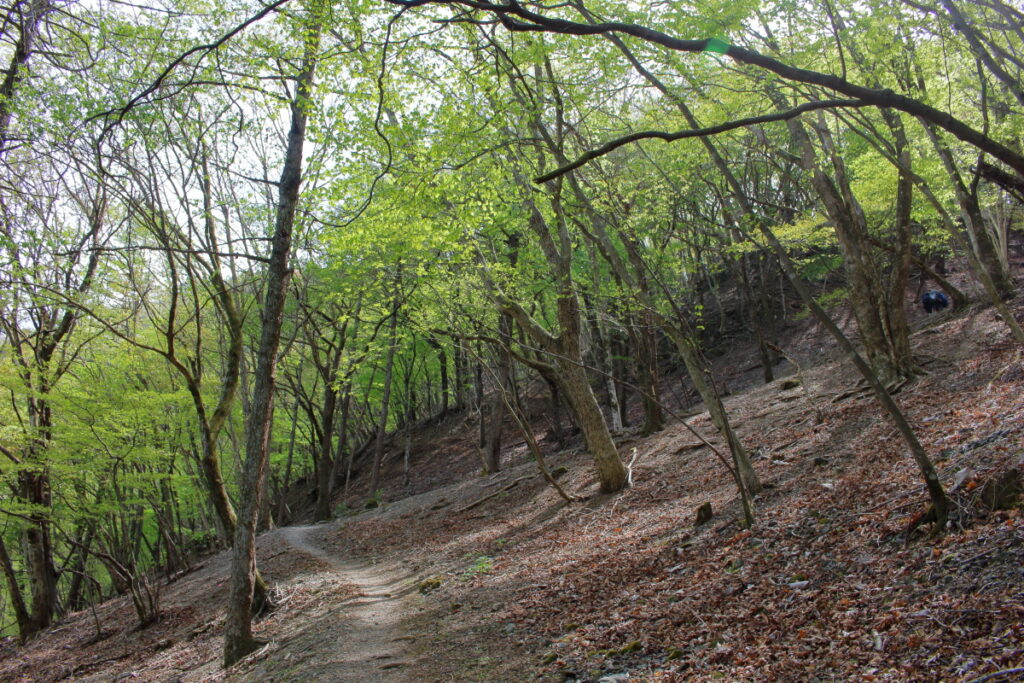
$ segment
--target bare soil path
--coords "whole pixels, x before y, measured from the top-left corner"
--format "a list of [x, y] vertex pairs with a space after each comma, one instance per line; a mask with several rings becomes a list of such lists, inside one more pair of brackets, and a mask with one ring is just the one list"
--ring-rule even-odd
[[[393, 502], [318, 526], [280, 528], [259, 536], [259, 567], [281, 594], [280, 607], [256, 623], [256, 636], [269, 644], [227, 671], [220, 666], [230, 553], [206, 556], [188, 573], [160, 584], [163, 619], [141, 630], [127, 595], [72, 615], [25, 646], [0, 639], [0, 680], [20, 683], [142, 681], [161, 683], [356, 681], [371, 683], [483, 683], [537, 681], [757, 681], [853, 680], [932, 681], [1009, 680], [1024, 664], [1024, 506], [993, 510], [981, 503], [986, 484], [1017, 468], [1024, 482], [1024, 377], [1018, 348], [989, 308], [934, 320], [914, 337], [915, 352], [929, 372], [901, 391], [900, 400], [951, 490], [962, 471], [973, 477], [956, 492], [959, 520], [941, 539], [907, 531], [926, 503], [917, 470], [873, 401], [848, 391], [857, 381], [851, 368], [823, 359], [826, 347], [811, 333], [794, 341], [805, 381], [802, 386], [745, 384], [726, 403], [765, 483], [754, 530], [739, 528], [736, 493], [717, 460], [677, 421], [648, 438], [631, 431], [620, 439], [620, 452], [638, 452], [632, 487], [615, 496], [598, 496], [589, 458], [581, 448], [551, 453], [549, 468], [562, 470], [561, 485], [584, 500], [567, 506], [539, 476], [524, 443], [510, 442], [507, 469], [488, 477], [472, 476], [478, 455], [476, 425], [438, 427], [424, 436], [416, 465], [427, 490], [404, 496], [400, 468], [391, 473]], [[694, 526], [694, 510], [710, 501], [716, 514], [710, 523]], [[702, 435], [714, 432], [706, 412], [687, 419]], [[363, 507], [355, 493], [346, 502], [349, 511]], [[746, 368], [740, 349], [730, 363]], [[1024, 320], [1024, 301], [1014, 308]]]
[[[392, 681], [397, 682], [421, 680], [414, 670], [412, 646], [421, 637], [411, 619], [422, 607], [414, 575], [396, 566], [344, 559], [326, 551], [323, 546], [324, 537], [334, 525], [281, 528], [261, 538], [259, 542], [288, 545], [292, 553], [300, 553], [312, 558], [323, 568], [313, 579], [324, 587], [325, 599], [298, 619], [294, 632], [283, 634], [268, 646], [266, 652], [255, 656], [251, 666], [246, 667], [228, 680], [323, 681]], [[330, 587], [345, 583], [352, 593], [351, 597], [336, 602], [329, 597]]]

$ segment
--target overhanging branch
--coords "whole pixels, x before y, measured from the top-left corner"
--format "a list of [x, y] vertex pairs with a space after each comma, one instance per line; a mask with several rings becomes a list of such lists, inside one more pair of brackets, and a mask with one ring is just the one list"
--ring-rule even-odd
[[939, 127], [965, 142], [1005, 163], [1024, 178], [1024, 154], [1010, 148], [948, 113], [935, 108], [920, 100], [886, 89], [868, 87], [850, 82], [840, 76], [792, 66], [765, 54], [717, 39], [682, 39], [645, 26], [625, 22], [609, 21], [589, 24], [545, 15], [518, 1], [490, 2], [486, 0], [387, 0], [393, 4], [411, 7], [430, 5], [459, 6], [495, 14], [507, 30], [514, 32], [541, 32], [580, 36], [596, 36], [616, 33], [628, 35], [673, 51], [691, 53], [715, 52], [731, 58], [737, 62], [757, 67], [775, 74], [786, 80], [819, 86], [877, 107], [896, 109]]
[[670, 133], [661, 131], [640, 131], [611, 140], [600, 147], [584, 154], [574, 161], [535, 178], [534, 182], [541, 184], [557, 178], [625, 145], [645, 139], [658, 139], [668, 142], [689, 138], [710, 136], [736, 129], [759, 124], [792, 119], [806, 112], [823, 109], [858, 107], [872, 106], [866, 101], [853, 99], [832, 99], [805, 103], [790, 110], [740, 119], [712, 126]]
[[123, 105], [115, 108], [92, 115], [88, 120], [103, 118], [111, 119], [106, 125], [104, 131], [105, 135], [115, 125], [121, 122], [126, 115], [149, 96], [160, 89], [174, 71], [193, 55], [198, 54], [200, 60], [219, 49], [235, 36], [250, 26], [260, 21], [269, 14], [292, 0], [276, 0], [222, 34], [211, 42], [195, 46], [183, 52], [168, 64], [148, 86]]

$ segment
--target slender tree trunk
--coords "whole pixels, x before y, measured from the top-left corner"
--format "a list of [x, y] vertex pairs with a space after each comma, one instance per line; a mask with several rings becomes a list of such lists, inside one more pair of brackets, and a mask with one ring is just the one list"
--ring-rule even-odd
[[[647, 309], [672, 339], [683, 361], [692, 383], [704, 402], [714, 425], [729, 446], [733, 461], [748, 495], [755, 495], [761, 491], [762, 487], [745, 448], [732, 427], [719, 392], [715, 387], [710, 370], [699, 351], [699, 341], [691, 328], [683, 311], [666, 288], [662, 285], [666, 297], [675, 309], [676, 319], [672, 320], [658, 312], [652, 301], [651, 293], [645, 289], [639, 289], [638, 293]], [[644, 272], [645, 268], [636, 239], [623, 234], [622, 241], [634, 273]], [[619, 270], [625, 281], [635, 281], [620, 259], [611, 259], [613, 267]], [[603, 229], [594, 231], [602, 240], [611, 241]]]
[[[589, 312], [587, 318], [590, 322], [593, 353], [595, 364], [600, 373], [601, 380], [605, 387], [609, 419], [609, 429], [613, 434], [620, 433], [623, 428], [622, 418], [615, 378], [614, 367], [614, 354], [612, 350], [612, 340], [609, 332], [604, 322], [604, 313], [589, 297], [584, 300]], [[596, 272], [596, 258], [591, 252], [592, 266]]]
[[385, 361], [384, 376], [384, 387], [381, 402], [380, 415], [376, 434], [371, 474], [369, 496], [375, 496], [379, 487], [380, 473], [384, 452], [384, 440], [386, 435], [393, 381], [394, 360], [397, 348], [397, 330], [399, 306], [399, 296], [398, 289], [401, 276], [400, 269], [396, 277], [394, 299], [391, 312], [391, 318], [389, 326], [389, 343]]
[[476, 350], [475, 375], [475, 409], [482, 415], [484, 404], [484, 375], [482, 361], [482, 350], [479, 343]]
[[491, 406], [489, 418], [489, 426], [485, 434], [482, 455], [483, 466], [486, 473], [491, 475], [501, 470], [501, 456], [502, 434], [507, 410], [504, 394], [510, 390], [512, 358], [508, 348], [511, 343], [512, 317], [505, 313], [499, 313], [499, 336], [502, 343], [494, 345], [494, 351], [497, 357], [496, 385], [490, 401]]
[[455, 374], [454, 383], [454, 411], [459, 412], [465, 411], [466, 406], [466, 400], [465, 396], [467, 379], [466, 378], [466, 353], [461, 343], [455, 343], [453, 357]]
[[758, 227], [778, 259], [785, 275], [821, 325], [827, 329], [870, 386], [877, 398], [892, 420], [909, 448], [925, 482], [936, 515], [936, 530], [944, 530], [948, 517], [950, 504], [935, 468], [906, 418], [886, 388], [868, 363], [862, 358], [848, 338], [817, 303], [801, 281], [784, 248], [768, 227], [759, 222]]
[[545, 378], [549, 391], [552, 408], [551, 416], [552, 424], [552, 434], [558, 450], [563, 450], [565, 447], [565, 437], [562, 422], [562, 403], [557, 383]]
[[[299, 400], [296, 398], [293, 403], [291, 415], [291, 424], [287, 457], [281, 496], [279, 503], [278, 516], [279, 523], [286, 524], [286, 517], [288, 491], [291, 483], [291, 477], [294, 451], [297, 432], [297, 419], [299, 407]], [[298, 369], [301, 376], [301, 362]]]
[[412, 430], [414, 419], [412, 412], [412, 404], [410, 401], [406, 412], [404, 430], [403, 465], [403, 487], [408, 488], [410, 484], [410, 464], [412, 441]]
[[653, 316], [645, 311], [631, 325], [631, 336], [635, 342], [635, 353], [637, 361], [637, 383], [642, 392], [641, 399], [643, 405], [645, 420], [641, 431], [645, 436], [660, 431], [664, 428], [665, 420], [659, 397], [657, 346], [657, 333]]
[[895, 236], [894, 257], [888, 280], [888, 290], [884, 292], [884, 304], [881, 313], [887, 336], [897, 358], [909, 359], [909, 371], [917, 369], [913, 363], [904, 302], [910, 275], [912, 240], [912, 224], [913, 182], [911, 176], [911, 159], [910, 146], [901, 120], [897, 114], [887, 111], [882, 113], [894, 137], [896, 154], [900, 162], [897, 185], [893, 231]]
[[255, 533], [265, 478], [272, 421], [276, 369], [290, 268], [292, 235], [302, 176], [302, 160], [309, 104], [321, 29], [317, 17], [304, 33], [305, 44], [302, 70], [298, 77], [296, 96], [291, 105], [291, 121], [284, 164], [280, 180], [276, 221], [267, 273], [260, 342], [258, 349], [251, 410], [246, 429], [246, 460], [241, 479], [240, 508], [231, 565], [231, 588], [225, 624], [224, 664], [230, 666], [258, 647], [251, 630], [252, 609], [257, 575], [255, 556]]
[[[221, 524], [224, 535], [224, 541], [228, 544], [232, 543], [237, 520], [236, 513], [230, 499], [224, 479], [220, 462], [220, 458], [216, 435], [212, 434], [202, 411], [199, 418], [201, 454], [200, 462], [210, 500]], [[201, 406], [197, 405], [197, 411]]]
[[94, 535], [95, 524], [89, 524], [86, 528], [81, 542], [77, 543], [73, 559], [69, 563], [70, 567], [71, 579], [65, 603], [67, 611], [72, 612], [83, 608], [85, 604], [82, 590], [85, 580], [86, 563], [88, 559]]
[[[775, 357], [769, 347], [755, 300], [750, 280], [746, 254], [742, 254], [739, 258], [733, 259], [733, 264], [739, 276], [741, 295], [746, 308], [748, 323], [755, 336], [758, 347], [758, 353], [761, 364], [764, 383], [771, 383], [774, 379], [774, 371]], [[741, 241], [741, 237], [736, 238]]]
[[582, 357], [580, 304], [571, 273], [571, 241], [562, 211], [559, 186], [550, 200], [557, 216], [552, 230], [531, 199], [525, 201], [530, 214], [529, 227], [538, 236], [558, 288], [557, 302], [558, 336], [551, 335], [520, 305], [496, 291], [494, 295], [500, 307], [511, 315], [530, 337], [535, 344], [552, 358], [548, 368], [570, 406], [584, 437], [598, 476], [600, 490], [605, 493], [617, 492], [628, 486], [628, 474], [621, 460], [599, 404], [591, 388]]
[[572, 408], [584, 437], [588, 450], [595, 463], [601, 491], [607, 493], [619, 491], [627, 485], [627, 475], [597, 400], [593, 393], [581, 357], [557, 359], [558, 375], [563, 394]]
[[447, 355], [443, 346], [435, 336], [428, 337], [428, 343], [435, 351], [438, 357], [440, 384], [440, 406], [439, 415], [444, 416], [448, 413], [450, 405], [450, 397], [451, 389], [449, 383], [449, 372]]
[[[612, 348], [614, 355], [613, 364], [617, 390], [620, 421], [624, 428], [630, 426], [628, 405], [631, 391], [631, 386], [627, 380], [629, 365], [626, 359], [632, 355], [627, 342], [628, 337], [617, 336]], [[655, 383], [656, 392], [657, 372], [656, 348], [653, 356], [649, 356], [641, 349], [646, 342], [638, 342], [637, 354], [644, 357], [633, 359], [638, 363], [636, 371], [637, 376], [644, 372], [640, 366], [653, 358], [655, 364], [650, 375]], [[644, 404], [645, 420], [651, 416], [648, 412], [648, 406]], [[660, 413], [660, 405], [656, 408]], [[638, 384], [644, 384], [641, 380]]]
[[762, 490], [762, 486], [754, 470], [747, 451], [733, 429], [718, 392], [714, 387], [710, 371], [698, 350], [698, 342], [693, 334], [686, 334], [678, 325], [668, 325], [664, 328], [672, 338], [683, 360], [695, 389], [704, 401], [712, 422], [728, 444], [733, 458], [733, 463], [740, 475], [747, 492], [754, 496]]
[[331, 515], [331, 492], [330, 479], [333, 468], [333, 446], [334, 425], [338, 391], [328, 382], [324, 389], [324, 399], [321, 416], [321, 436], [316, 464], [317, 498], [314, 514], [316, 520], [323, 521], [330, 519]]
[[943, 163], [954, 189], [959, 206], [963, 226], [966, 230], [971, 248], [975, 255], [977, 261], [994, 286], [998, 299], [1007, 300], [1015, 294], [1015, 288], [1011, 276], [1005, 266], [1005, 260], [1000, 257], [1000, 250], [987, 227], [979, 205], [977, 180], [970, 186], [964, 183], [951, 152], [939, 137], [933, 126], [925, 126], [932, 144]]
[[343, 396], [341, 414], [337, 430], [337, 444], [331, 468], [331, 473], [328, 486], [333, 494], [342, 465], [345, 460], [348, 449], [348, 429], [351, 406], [351, 382], [347, 382], [343, 390]]
[[0, 537], [0, 568], [2, 568], [7, 585], [8, 593], [18, 626], [20, 640], [23, 644], [34, 632], [32, 618], [27, 609], [12, 562], [1, 534]]

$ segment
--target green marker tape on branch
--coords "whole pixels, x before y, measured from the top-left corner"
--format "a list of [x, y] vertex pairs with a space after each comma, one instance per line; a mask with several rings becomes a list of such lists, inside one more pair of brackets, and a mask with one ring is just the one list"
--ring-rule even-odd
[[720, 54], [725, 54], [730, 47], [729, 43], [720, 38], [714, 37], [709, 39], [708, 39], [703, 52], [712, 52]]

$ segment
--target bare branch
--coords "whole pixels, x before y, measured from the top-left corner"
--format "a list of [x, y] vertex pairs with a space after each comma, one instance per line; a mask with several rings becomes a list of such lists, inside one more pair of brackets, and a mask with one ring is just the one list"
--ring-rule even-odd
[[534, 182], [540, 184], [548, 182], [582, 166], [591, 161], [605, 155], [622, 146], [645, 139], [658, 139], [668, 142], [689, 138], [710, 136], [737, 129], [770, 122], [788, 120], [810, 111], [846, 107], [859, 107], [872, 106], [867, 101], [852, 99], [831, 99], [805, 103], [786, 111], [740, 119], [712, 126], [669, 133], [661, 131], [640, 131], [614, 139], [594, 150], [585, 153], [575, 161], [535, 178]]

